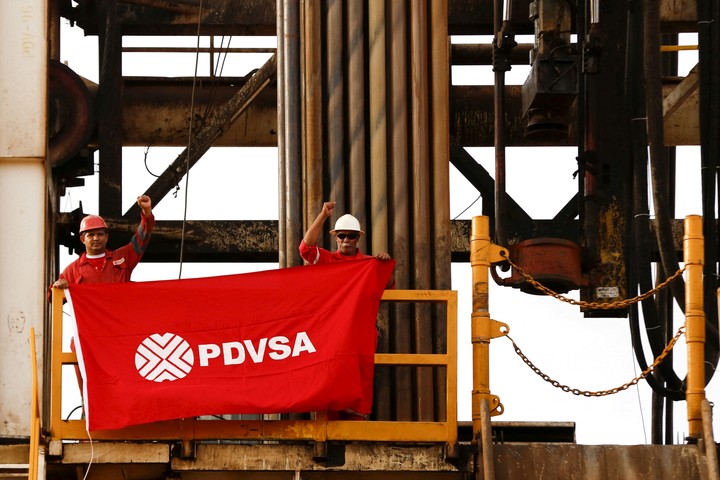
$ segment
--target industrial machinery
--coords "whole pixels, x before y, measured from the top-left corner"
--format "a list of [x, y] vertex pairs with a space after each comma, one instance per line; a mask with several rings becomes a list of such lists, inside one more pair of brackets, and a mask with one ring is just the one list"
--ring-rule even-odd
[[[0, 63], [2, 67], [0, 123], [0, 310], [9, 332], [2, 336], [0, 460], [7, 473], [52, 479], [79, 478], [94, 458], [88, 478], [432, 478], [539, 478], [538, 471], [565, 478], [719, 478], [708, 404], [689, 413], [690, 432], [679, 441], [673, 437], [673, 404], [702, 396], [718, 365], [718, 158], [720, 115], [720, 6], [713, 0], [643, 2], [546, 0], [348, 0], [24, 0], [0, 5]], [[269, 146], [277, 150], [277, 217], [251, 220], [222, 220], [209, 210], [200, 218], [159, 221], [143, 263], [270, 263], [282, 268], [301, 265], [296, 248], [324, 200], [335, 199], [338, 212], [352, 212], [367, 229], [366, 250], [389, 252], [396, 261], [397, 289], [436, 293], [440, 305], [390, 296], [380, 315], [378, 355], [412, 354], [445, 356], [452, 348], [451, 265], [464, 262], [473, 268], [473, 365], [419, 364], [397, 368], [377, 366], [374, 422], [402, 422], [407, 429], [400, 440], [385, 428], [318, 423], [323, 418], [235, 418], [217, 439], [197, 422], [179, 423], [173, 433], [155, 430], [83, 441], [82, 428], [64, 425], [54, 432], [51, 369], [73, 357], [56, 349], [52, 325], [63, 316], [46, 303], [45, 292], [61, 268], [62, 255], [79, 252], [78, 226], [85, 213], [103, 215], [114, 240], [123, 241], [132, 230], [140, 211], [123, 200], [145, 192], [160, 206], [212, 148]], [[487, 367], [487, 346], [508, 327], [488, 317], [487, 281], [526, 295], [578, 295], [574, 303], [583, 317], [628, 319], [638, 368], [653, 391], [651, 445], [577, 445], [571, 425], [502, 423], [503, 403], [475, 373]], [[507, 151], [522, 146], [530, 161], [551, 162], [542, 153], [554, 146], [576, 149], [575, 192], [550, 219], [533, 218], [508, 191]], [[178, 153], [142, 192], [126, 191], [129, 147], [176, 147]], [[692, 187], [702, 201], [698, 217], [685, 222], [676, 213], [679, 172], [690, 168], [677, 148], [695, 146], [700, 170]], [[456, 169], [483, 198], [478, 222], [450, 217], [450, 169]], [[64, 31], [72, 29], [97, 45], [95, 79], [63, 63]], [[453, 369], [473, 368], [472, 421], [456, 423], [456, 409], [448, 395]], [[702, 375], [678, 373], [669, 353], [684, 315], [692, 319], [691, 359], [705, 367]], [[194, 72], [178, 76], [126, 74], [130, 60], [150, 70], [147, 58], [172, 58], [193, 58]], [[97, 177], [97, 212], [63, 208], [63, 197]], [[455, 85], [453, 68], [472, 67], [490, 74], [488, 83]], [[677, 71], [680, 53], [697, 50], [698, 64], [686, 73]], [[246, 72], [231, 71], [232, 59], [249, 53], [257, 62]], [[493, 150], [492, 170], [470, 155], [475, 146]], [[521, 86], [507, 83], [508, 74], [525, 66], [528, 74]], [[28, 355], [29, 327], [36, 332], [37, 359]], [[48, 442], [26, 461], [38, 431]], [[18, 373], [17, 358], [25, 372], [38, 365], [39, 382]], [[691, 287], [689, 268], [696, 268], [700, 287]], [[552, 191], [555, 178], [536, 179]], [[31, 424], [25, 416], [32, 410], [42, 412]], [[236, 38], [249, 39], [248, 46], [231, 46]], [[254, 176], [250, 161], [241, 176]]]

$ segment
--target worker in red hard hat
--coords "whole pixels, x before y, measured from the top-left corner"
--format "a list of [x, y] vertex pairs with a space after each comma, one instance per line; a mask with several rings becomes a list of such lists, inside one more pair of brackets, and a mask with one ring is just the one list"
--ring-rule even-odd
[[150, 239], [155, 222], [152, 212], [152, 203], [150, 197], [146, 195], [137, 197], [137, 202], [142, 210], [141, 222], [130, 243], [116, 250], [108, 250], [106, 246], [109, 236], [107, 224], [102, 217], [95, 215], [88, 215], [82, 219], [79, 232], [81, 241], [85, 246], [86, 251], [76, 260], [66, 267], [52, 287], [66, 289], [68, 284], [83, 283], [110, 283], [129, 282], [133, 270], [142, 258]]
[[[88, 215], [81, 220], [79, 232], [81, 242], [85, 245], [86, 251], [77, 259], [66, 267], [51, 287], [65, 289], [71, 284], [90, 283], [94, 284], [105, 283], [118, 283], [129, 282], [133, 270], [142, 258], [150, 239], [151, 233], [155, 225], [151, 199], [146, 195], [142, 195], [137, 198], [137, 202], [142, 211], [140, 224], [130, 242], [126, 245], [115, 250], [106, 249], [109, 236], [109, 229], [104, 219], [96, 215]], [[74, 368], [82, 397], [82, 377], [77, 363]], [[75, 352], [74, 338], [70, 338], [71, 351]]]

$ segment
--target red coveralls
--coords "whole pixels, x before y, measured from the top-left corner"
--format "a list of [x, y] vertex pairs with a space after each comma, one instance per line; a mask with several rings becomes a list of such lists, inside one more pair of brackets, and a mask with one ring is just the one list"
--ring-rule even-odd
[[[370, 255], [365, 255], [358, 249], [355, 255], [351, 256], [343, 255], [339, 251], [331, 252], [323, 248], [316, 246], [308, 246], [302, 239], [299, 246], [300, 256], [310, 265], [323, 264], [337, 262], [341, 261], [356, 260], [367, 258], [375, 258]], [[327, 412], [329, 420], [361, 420], [365, 417], [353, 411], [344, 411], [340, 412], [331, 411]]]
[[[131, 240], [128, 244], [115, 250], [107, 250], [102, 269], [95, 267], [88, 259], [84, 251], [81, 256], [66, 267], [60, 275], [58, 279], [64, 279], [70, 284], [89, 283], [93, 284], [106, 283], [120, 283], [129, 282], [133, 270], [140, 261], [149, 242], [151, 233], [155, 225], [154, 214], [147, 216], [141, 214], [141, 222]], [[76, 373], [82, 396], [82, 379], [78, 365], [74, 365]], [[76, 352], [74, 338], [70, 342], [71, 351]]]
[[141, 222], [130, 243], [115, 250], [106, 250], [105, 262], [102, 269], [96, 268], [87, 258], [85, 253], [66, 267], [58, 278], [67, 280], [68, 284], [89, 283], [95, 284], [100, 283], [116, 283], [129, 282], [132, 271], [140, 261], [149, 242], [151, 233], [155, 224], [154, 214], [147, 217], [141, 214]]
[[361, 254], [359, 248], [354, 256], [347, 256], [340, 253], [339, 251], [331, 252], [323, 248], [316, 246], [308, 246], [302, 239], [298, 250], [301, 257], [310, 265], [330, 263], [349, 260], [356, 260], [366, 258], [374, 258], [370, 255]]

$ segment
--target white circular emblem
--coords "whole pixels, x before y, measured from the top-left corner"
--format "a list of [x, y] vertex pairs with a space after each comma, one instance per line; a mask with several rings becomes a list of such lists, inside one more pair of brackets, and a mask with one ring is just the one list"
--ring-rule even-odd
[[155, 334], [148, 337], [138, 346], [135, 357], [136, 369], [143, 378], [155, 382], [172, 381], [184, 378], [192, 369], [194, 362], [194, 355], [189, 343], [179, 336], [171, 333]]

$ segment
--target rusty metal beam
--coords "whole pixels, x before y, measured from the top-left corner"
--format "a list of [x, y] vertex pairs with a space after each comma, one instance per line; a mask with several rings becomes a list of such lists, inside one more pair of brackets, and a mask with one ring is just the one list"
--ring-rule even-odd
[[[494, 146], [493, 91], [493, 85], [486, 86], [455, 86], [450, 89], [450, 130], [458, 144], [468, 147]], [[525, 138], [526, 120], [523, 115], [522, 108], [521, 85], [516, 85], [505, 86], [505, 122], [506, 146], [574, 146], [575, 125], [575, 109], [570, 112], [570, 125], [568, 138], [563, 141], [547, 137], [543, 138]]]
[[[278, 222], [270, 219], [260, 221], [188, 221], [185, 225], [183, 262], [261, 262], [278, 263]], [[145, 261], [158, 262], [178, 262], [180, 257], [182, 221], [159, 221], [156, 226], [151, 243], [144, 257]], [[127, 233], [121, 237], [128, 239]]]
[[[191, 13], [197, 13], [199, 8], [200, 2], [199, 0], [122, 0], [125, 4], [141, 7], [146, 7], [157, 8], [174, 12]], [[204, 7], [214, 11], [217, 7], [212, 5], [219, 3], [215, 0], [208, 0], [207, 2], [203, 2]]]
[[[136, 78], [125, 80], [124, 87], [123, 119], [122, 132], [124, 146], [187, 146], [187, 123], [190, 116], [189, 99], [193, 81], [186, 79], [156, 79]], [[232, 125], [227, 126], [213, 144], [215, 146], [232, 146], [273, 147], [277, 146], [277, 112], [276, 87], [265, 87], [239, 115]], [[244, 86], [249, 80], [250, 76], [241, 79], [235, 78], [199, 79], [195, 88], [194, 103], [196, 112], [203, 112], [213, 104], [223, 104], [229, 101], [238, 91], [239, 86]]]
[[[207, 151], [216, 139], [220, 137], [225, 129], [234, 122], [260, 92], [274, 79], [276, 72], [276, 58], [274, 54], [250, 79], [247, 83], [216, 112], [200, 129], [191, 143], [145, 192], [149, 196], [157, 203], [174, 187], [187, 172]], [[125, 217], [135, 218], [139, 213], [139, 207], [135, 204], [126, 212]]]
[[[493, 193], [495, 189], [495, 182], [491, 175], [461, 146], [453, 140], [450, 144], [450, 161], [458, 170], [483, 196], [483, 215], [491, 216], [494, 209], [494, 202]], [[531, 221], [530, 217], [510, 196], [508, 199], [508, 217], [525, 223]]]
[[[477, 43], [473, 44], [465, 43], [457, 43], [450, 46], [451, 51], [450, 62], [453, 65], [492, 65], [493, 45], [490, 43]], [[534, 44], [519, 44], [513, 48], [509, 55], [510, 60], [513, 65], [530, 65], [529, 56]]]
[[[200, 11], [200, 0], [127, 0], [119, 3], [118, 13], [122, 23], [123, 35], [197, 35], [198, 12], [202, 12], [201, 26], [203, 35], [259, 35], [274, 36], [276, 32], [276, 0], [246, 0], [242, 1], [204, 0]], [[493, 0], [448, 0], [448, 26], [450, 35], [493, 35]], [[661, 1], [662, 30], [667, 33], [693, 32], [697, 30], [696, 2], [692, 0]], [[95, 16], [97, 0], [78, 0], [78, 5], [63, 12], [63, 16], [75, 22], [85, 30], [86, 35], [97, 35], [98, 27]], [[530, 0], [512, 2], [512, 23], [515, 34], [533, 34], [533, 27], [528, 18]]]
[[664, 118], [664, 137], [665, 145], [694, 145], [699, 144], [699, 127], [700, 123], [699, 108], [699, 65], [696, 65], [686, 77], [675, 86], [664, 86], [663, 114]]
[[[134, 79], [125, 81], [123, 111], [123, 145], [128, 146], [185, 146], [181, 141], [187, 136], [188, 101], [191, 84], [187, 79]], [[451, 131], [459, 144], [469, 147], [493, 147], [492, 114], [492, 86], [483, 86], [453, 86], [450, 91], [450, 117]], [[273, 147], [277, 145], [276, 87], [272, 85], [263, 90], [232, 125], [228, 126], [213, 146], [254, 146]], [[528, 139], [524, 138], [526, 122], [522, 115], [521, 86], [506, 86], [507, 146], [575, 146], [575, 110], [571, 110], [570, 138], [563, 141], [538, 137]], [[699, 145], [698, 122], [678, 121], [678, 115], [685, 119], [697, 118], [697, 106], [696, 95], [678, 98], [676, 92], [672, 98], [673, 106], [666, 118], [666, 145]], [[221, 79], [212, 87], [213, 80], [200, 81], [196, 91], [197, 110], [201, 111], [205, 109], [213, 92], [217, 101], [226, 101], [236, 90], [239, 79]], [[670, 96], [683, 78], [667, 78], [663, 92]]]
[[[274, 220], [244, 220], [240, 221], [186, 221], [184, 262], [232, 262], [245, 263], [278, 261], [278, 222]], [[178, 262], [182, 228], [181, 221], [158, 221], [150, 244], [143, 260], [149, 262]], [[471, 220], [452, 220], [451, 225], [451, 253], [453, 262], [469, 262]], [[56, 227], [58, 244], [77, 252], [83, 249], [75, 233], [78, 229], [81, 215], [73, 213], [59, 213]], [[571, 235], [578, 229], [577, 220], [534, 220], [529, 223], [536, 236], [545, 236], [549, 233]], [[137, 227], [137, 222], [119, 218], [105, 218], [110, 230], [109, 248], [116, 248], [126, 243]], [[675, 248], [679, 256], [682, 251], [683, 231], [682, 219], [677, 219], [673, 225], [673, 235]], [[648, 235], [653, 245], [655, 237], [651, 223]], [[652, 257], [657, 260], [657, 248], [652, 246]]]
[[[275, 0], [248, 0], [238, 1], [216, 0], [204, 0], [200, 9], [201, 2], [190, 0], [175, 1], [165, 0], [131, 0], [118, 3], [118, 17], [122, 23], [122, 34], [127, 35], [196, 35], [198, 30], [198, 15], [200, 15], [201, 35], [228, 35], [232, 36], [255, 35], [272, 36], [276, 35]], [[97, 0], [79, 0], [77, 6], [63, 12], [63, 16], [74, 22], [84, 30], [86, 35], [97, 35], [98, 25], [95, 18]]]
[[[278, 262], [278, 222], [274, 220], [218, 221], [191, 221], [185, 222], [183, 262]], [[183, 232], [182, 221], [157, 221], [150, 244], [144, 256], [144, 261], [153, 262], [178, 262], [180, 258], [180, 248]], [[59, 245], [69, 248], [71, 253], [84, 250], [77, 236], [81, 214], [73, 212], [57, 214], [56, 232]], [[116, 217], [105, 217], [110, 233], [107, 247], [114, 249], [126, 244], [137, 228], [138, 222]]]

